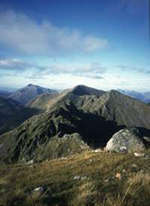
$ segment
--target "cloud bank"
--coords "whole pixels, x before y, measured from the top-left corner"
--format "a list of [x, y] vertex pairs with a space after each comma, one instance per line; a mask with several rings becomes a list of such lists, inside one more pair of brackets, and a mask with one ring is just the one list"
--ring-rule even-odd
[[75, 53], [85, 53], [94, 52], [101, 49], [108, 47], [108, 40], [103, 38], [97, 37], [89, 34], [83, 35], [79, 30], [75, 30], [67, 28], [61, 28], [52, 24], [51, 22], [47, 21], [38, 22], [23, 14], [17, 13], [13, 11], [8, 11], [0, 14], [0, 45], [5, 48], [9, 49], [11, 52], [15, 52], [16, 54], [37, 55], [55, 56], [69, 54], [70, 52]]

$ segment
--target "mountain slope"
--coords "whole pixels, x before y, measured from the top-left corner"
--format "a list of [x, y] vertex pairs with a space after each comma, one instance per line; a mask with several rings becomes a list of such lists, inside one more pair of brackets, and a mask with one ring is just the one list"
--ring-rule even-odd
[[24, 105], [28, 103], [34, 99], [36, 97], [41, 94], [45, 93], [52, 94], [57, 93], [57, 91], [45, 88], [35, 85], [30, 84], [28, 85], [27, 86], [23, 88], [18, 90], [9, 96], [9, 98], [10, 98]]
[[0, 205], [7, 206], [53, 206], [104, 206], [149, 206], [150, 189], [149, 184], [150, 186], [150, 150], [145, 157], [136, 157], [132, 154], [125, 154], [111, 153], [100, 151], [89, 151], [74, 155], [69, 156], [71, 157], [57, 159], [50, 161], [45, 161], [40, 163], [26, 164], [1, 165], [0, 170]]
[[88, 87], [84, 85], [80, 85], [76, 86], [75, 88], [73, 88], [71, 92], [75, 95], [81, 96], [86, 95], [95, 95], [100, 96], [104, 94], [105, 92], [102, 90], [95, 89], [90, 87]]
[[21, 105], [17, 102], [11, 99], [0, 97], [0, 134], [1, 134], [16, 127], [17, 126], [30, 117], [38, 111], [35, 109], [26, 108]]
[[68, 94], [72, 94], [74, 97], [74, 101], [76, 98], [76, 97], [88, 95], [93, 95], [100, 96], [104, 94], [105, 92], [101, 90], [98, 90], [93, 88], [87, 87], [83, 85], [79, 85], [72, 89], [65, 90], [58, 94], [44, 94], [40, 95], [28, 104], [28, 105], [30, 108], [34, 108], [38, 109], [42, 111], [48, 111], [54, 106], [58, 104], [60, 100], [60, 104], [64, 101], [64, 97], [66, 99], [68, 98]]
[[37, 109], [42, 112], [47, 111], [49, 111], [51, 107], [52, 107], [56, 104], [58, 104], [56, 103], [64, 97], [62, 96], [64, 96], [68, 93], [68, 89], [67, 91], [62, 92], [58, 94], [56, 93], [57, 94], [53, 93], [55, 94], [42, 94], [37, 97], [30, 102], [26, 105], [30, 108], [33, 108]]
[[6, 91], [2, 90], [0, 90], [0, 97], [6, 97], [6, 98], [11, 95], [11, 92]]
[[137, 99], [146, 103], [149, 103], [150, 101], [150, 92], [142, 92], [144, 93], [140, 92], [127, 90], [117, 90], [120, 92], [123, 94], [124, 94]]
[[[56, 145], [60, 138], [64, 139], [66, 134], [71, 134], [75, 133], [79, 134], [81, 141], [83, 141], [91, 147], [97, 147], [104, 146], [114, 133], [125, 127], [138, 127], [145, 128], [150, 136], [150, 111], [149, 106], [130, 97], [124, 95], [116, 91], [105, 92], [104, 94], [99, 96], [95, 95], [78, 95], [74, 94], [72, 89], [56, 101], [47, 112], [33, 117], [26, 121], [16, 129], [0, 137], [0, 141], [2, 145], [0, 153], [1, 159], [8, 161], [27, 161], [31, 159], [40, 160], [47, 158], [59, 157], [64, 155], [62, 149], [58, 145], [57, 150], [54, 151], [52, 146], [54, 138]], [[65, 155], [70, 154], [72, 148], [68, 148], [68, 153], [65, 153]]]

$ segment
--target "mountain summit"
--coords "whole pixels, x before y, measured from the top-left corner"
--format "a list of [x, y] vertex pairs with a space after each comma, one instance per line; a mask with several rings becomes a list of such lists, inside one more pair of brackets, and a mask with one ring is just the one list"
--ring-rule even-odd
[[100, 90], [85, 86], [86, 85], [79, 85], [77, 86], [72, 89], [72, 93], [76, 95], [82, 96], [83, 95], [98, 95], [99, 96], [105, 93], [103, 90]]
[[18, 90], [9, 96], [9, 98], [10, 98], [24, 105], [25, 105], [31, 101], [32, 100], [39, 95], [46, 93], [49, 94], [53, 94], [58, 92], [55, 90], [50, 89], [41, 87], [36, 85], [30, 84], [27, 85], [27, 86], [23, 88]]

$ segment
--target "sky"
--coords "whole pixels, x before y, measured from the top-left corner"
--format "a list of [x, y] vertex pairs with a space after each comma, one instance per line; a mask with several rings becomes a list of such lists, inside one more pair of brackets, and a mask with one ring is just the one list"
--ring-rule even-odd
[[73, 87], [80, 84], [105, 90], [118, 89], [144, 91], [150, 91], [150, 23], [150, 14], [149, 0], [0, 0], [0, 7], [0, 88], [20, 88], [25, 86], [30, 83], [54, 89], [64, 89]]

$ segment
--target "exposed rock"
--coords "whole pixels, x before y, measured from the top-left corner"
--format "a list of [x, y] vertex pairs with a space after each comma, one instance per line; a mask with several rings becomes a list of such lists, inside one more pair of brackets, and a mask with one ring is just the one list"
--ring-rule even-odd
[[34, 189], [33, 192], [43, 192], [44, 188], [43, 190], [43, 187], [38, 187]]
[[74, 180], [78, 180], [82, 177], [78, 176], [74, 176], [73, 178]]
[[120, 146], [120, 151], [123, 152], [127, 152], [127, 147], [126, 146], [122, 146], [121, 148]]
[[135, 168], [139, 167], [135, 164], [130, 165], [134, 168]]
[[148, 143], [150, 143], [150, 137], [148, 137], [144, 136], [143, 139]]
[[144, 157], [146, 155], [143, 153], [139, 153], [135, 152], [134, 155], [134, 156], [139, 157]]
[[83, 152], [81, 151], [88, 150], [89, 148], [89, 146], [83, 141], [81, 136], [77, 133], [74, 133], [70, 134], [66, 134], [61, 137], [53, 137], [45, 147], [40, 150], [37, 151], [36, 160], [38, 160], [50, 158], [50, 159], [61, 158], [62, 160], [67, 159], [66, 156], [73, 154]]
[[101, 149], [98, 149], [91, 151], [96, 153], [100, 152], [103, 152], [103, 150]]
[[34, 160], [31, 160], [25, 163], [28, 165], [30, 165], [34, 163]]
[[73, 179], [76, 180], [83, 180], [87, 179], [87, 176], [74, 176]]
[[44, 191], [44, 189], [41, 185], [41, 187], [38, 187], [33, 190], [31, 194], [30, 194], [33, 199], [38, 197], [41, 196]]
[[121, 173], [116, 173], [115, 177], [119, 180], [121, 180]]
[[106, 146], [106, 150], [109, 151], [121, 152], [125, 150], [127, 152], [136, 152], [143, 151], [145, 148], [145, 146], [143, 142], [140, 134], [138, 129], [134, 128], [130, 129], [123, 129], [113, 135], [111, 139], [108, 142]]

